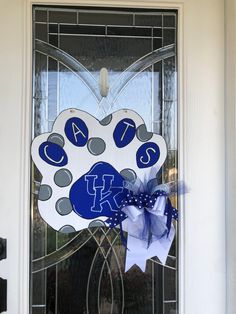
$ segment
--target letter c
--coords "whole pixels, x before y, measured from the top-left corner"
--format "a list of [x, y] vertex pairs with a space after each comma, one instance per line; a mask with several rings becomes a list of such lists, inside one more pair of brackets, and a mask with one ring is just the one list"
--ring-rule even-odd
[[65, 157], [66, 156], [62, 156], [60, 160], [58, 161], [55, 160], [50, 157], [47, 152], [47, 147], [48, 149], [49, 145], [46, 145], [44, 148], [44, 153], [45, 155], [48, 159], [49, 160], [54, 163], [57, 164], [61, 164], [63, 161]]

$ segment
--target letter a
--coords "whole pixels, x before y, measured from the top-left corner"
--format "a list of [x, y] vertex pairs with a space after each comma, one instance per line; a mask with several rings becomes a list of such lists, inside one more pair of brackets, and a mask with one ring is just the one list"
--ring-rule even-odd
[[78, 141], [77, 136], [79, 134], [81, 134], [85, 139], [86, 137], [86, 136], [77, 125], [73, 122], [72, 125], [72, 127], [74, 138], [77, 144]]

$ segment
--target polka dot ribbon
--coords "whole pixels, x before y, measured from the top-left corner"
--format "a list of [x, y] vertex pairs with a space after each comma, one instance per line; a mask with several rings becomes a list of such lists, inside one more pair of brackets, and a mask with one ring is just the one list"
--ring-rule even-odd
[[172, 219], [178, 220], [178, 211], [172, 205], [167, 193], [165, 191], [161, 190], [157, 190], [154, 194], [150, 195], [147, 193], [141, 193], [137, 195], [136, 195], [131, 191], [129, 191], [124, 199], [122, 200], [120, 210], [117, 212], [111, 217], [106, 221], [109, 225], [110, 228], [114, 228], [119, 224], [122, 231], [122, 221], [127, 218], [126, 214], [122, 212], [122, 208], [129, 206], [134, 206], [141, 210], [142, 209], [147, 210], [145, 211], [151, 218], [152, 214], [151, 215], [150, 210], [154, 208], [156, 202], [158, 197], [163, 196], [167, 197], [166, 198], [166, 203], [164, 213], [165, 216], [167, 216], [166, 224], [167, 230], [167, 235], [168, 237], [171, 227]]

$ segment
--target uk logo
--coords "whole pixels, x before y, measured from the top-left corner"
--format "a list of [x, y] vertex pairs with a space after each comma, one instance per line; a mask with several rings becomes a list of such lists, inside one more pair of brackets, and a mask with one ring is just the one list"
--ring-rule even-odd
[[88, 172], [75, 182], [71, 188], [70, 193], [70, 200], [73, 207], [73, 210], [83, 218], [92, 219], [101, 216], [111, 217], [116, 212], [121, 208], [121, 203], [125, 196], [127, 191], [124, 187], [124, 180], [122, 176], [110, 164], [103, 162], [99, 162], [94, 165]]
[[115, 179], [114, 175], [106, 174], [105, 173], [102, 177], [102, 183], [99, 179], [97, 175], [87, 175], [86, 174], [85, 179], [87, 182], [87, 193], [92, 196], [93, 196], [94, 199], [92, 208], [91, 206], [91, 211], [97, 212], [101, 213], [106, 205], [109, 206], [111, 211], [117, 211], [117, 210], [120, 206], [121, 205], [117, 203], [118, 199], [117, 196], [121, 193], [123, 192], [124, 188], [121, 186], [115, 186], [114, 183], [114, 179]]

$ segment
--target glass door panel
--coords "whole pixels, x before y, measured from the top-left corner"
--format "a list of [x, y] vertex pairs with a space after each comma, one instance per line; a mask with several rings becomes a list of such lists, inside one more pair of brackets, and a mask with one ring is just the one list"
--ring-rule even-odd
[[[33, 67], [33, 137], [51, 130], [54, 120], [60, 112], [68, 108], [76, 108], [84, 110], [100, 119], [121, 108], [133, 109], [142, 116], [149, 130], [164, 135], [168, 148], [168, 156], [161, 172], [156, 175], [159, 183], [169, 182], [177, 179], [177, 92], [176, 39], [177, 15], [175, 11], [120, 9], [61, 8], [53, 7], [35, 6], [33, 10]], [[96, 221], [90, 228], [77, 232], [67, 228], [61, 233], [55, 231], [42, 220], [37, 209], [37, 200], [42, 176], [32, 164], [31, 254], [31, 299], [30, 310], [32, 314], [96, 314], [119, 313], [134, 314], [177, 314], [178, 302], [178, 258], [177, 254], [178, 236], [174, 241], [165, 266], [155, 257], [147, 261], [145, 273], [134, 265], [128, 272], [124, 272], [125, 250], [120, 240], [119, 229], [111, 229], [97, 226]], [[99, 91], [99, 74], [102, 67], [108, 68], [110, 90], [107, 97], [102, 98]], [[177, 207], [177, 199], [173, 198], [173, 203]]]

